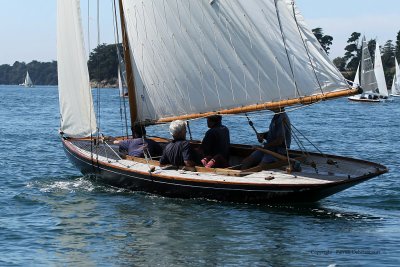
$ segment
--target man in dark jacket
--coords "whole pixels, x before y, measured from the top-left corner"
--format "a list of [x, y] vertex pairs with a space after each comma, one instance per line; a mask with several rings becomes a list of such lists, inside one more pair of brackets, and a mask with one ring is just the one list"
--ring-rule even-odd
[[215, 115], [207, 117], [207, 125], [209, 129], [206, 133], [202, 141], [200, 152], [203, 156], [203, 159], [201, 161], [204, 166], [208, 168], [214, 167], [224, 168], [229, 166], [229, 155], [230, 139], [229, 130], [226, 126], [222, 125], [222, 116], [218, 115]]
[[[257, 137], [260, 142], [265, 141], [263, 148], [282, 155], [286, 155], [287, 151], [290, 147], [291, 143], [291, 124], [288, 116], [285, 111], [283, 107], [272, 110], [276, 113], [274, 115], [270, 123], [268, 132], [258, 134]], [[269, 154], [264, 153], [261, 151], [255, 151], [248, 157], [243, 161], [242, 165], [242, 169], [246, 169], [258, 165], [263, 169], [268, 164], [277, 161], [275, 157]]]

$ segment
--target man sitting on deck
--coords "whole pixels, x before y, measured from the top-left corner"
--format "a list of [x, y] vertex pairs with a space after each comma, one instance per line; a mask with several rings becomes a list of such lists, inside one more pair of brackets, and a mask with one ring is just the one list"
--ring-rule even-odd
[[186, 140], [186, 123], [180, 120], [176, 120], [171, 122], [169, 129], [171, 135], [172, 135], [173, 139], [165, 148], [161, 157], [160, 162], [161, 166], [170, 164], [171, 165], [178, 166], [195, 167], [194, 156], [190, 142]]
[[145, 157], [145, 153], [147, 153], [146, 156], [153, 157], [162, 155], [162, 149], [160, 145], [156, 142], [150, 139], [145, 138], [146, 131], [143, 125], [136, 123], [133, 127], [133, 139], [123, 140], [118, 140], [114, 141], [114, 144], [119, 144], [119, 150], [126, 152], [130, 156], [138, 157], [143, 158]]
[[207, 168], [225, 168], [229, 166], [229, 155], [230, 139], [229, 130], [226, 126], [222, 125], [222, 116], [218, 115], [215, 115], [207, 117], [207, 125], [209, 129], [206, 133], [203, 139], [200, 147], [199, 152], [203, 159], [201, 161], [203, 165]]
[[[288, 116], [285, 112], [284, 107], [272, 110], [275, 114], [270, 123], [268, 132], [257, 134], [257, 137], [260, 142], [266, 141], [263, 147], [265, 149], [286, 156], [287, 151], [290, 147], [291, 141], [291, 126], [290, 121]], [[257, 165], [262, 169], [265, 169], [268, 165], [270, 163], [277, 161], [277, 158], [269, 154], [259, 150], [254, 152], [242, 162], [242, 169], [247, 169]]]

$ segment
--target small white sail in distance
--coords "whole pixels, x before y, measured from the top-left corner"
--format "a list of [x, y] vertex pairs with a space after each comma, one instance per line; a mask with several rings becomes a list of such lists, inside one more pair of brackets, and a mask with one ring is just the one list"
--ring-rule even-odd
[[123, 97], [125, 93], [125, 91], [122, 80], [121, 75], [121, 69], [119, 64], [118, 67], [118, 79], [119, 93], [120, 97]]
[[80, 0], [57, 0], [57, 45], [58, 79], [59, 98], [61, 118], [61, 131], [70, 137], [87, 137], [96, 132], [97, 125], [94, 110], [88, 70], [85, 50], [80, 11]]
[[31, 79], [28, 71], [27, 70], [26, 76], [24, 82], [24, 86], [27, 87], [32, 87], [33, 85], [33, 83]]
[[376, 44], [375, 57], [374, 70], [378, 86], [378, 90], [380, 95], [384, 97], [388, 97], [389, 94], [388, 93], [387, 86], [384, 73], [380, 50], [378, 42]]
[[359, 77], [360, 73], [359, 75], [360, 69], [360, 62], [357, 68], [356, 74], [353, 82], [353, 85], [352, 85], [354, 88], [359, 87], [360, 83], [360, 75]]
[[400, 96], [400, 70], [398, 62], [396, 58], [395, 59], [395, 73], [392, 84], [391, 90], [391, 94], [394, 96]]

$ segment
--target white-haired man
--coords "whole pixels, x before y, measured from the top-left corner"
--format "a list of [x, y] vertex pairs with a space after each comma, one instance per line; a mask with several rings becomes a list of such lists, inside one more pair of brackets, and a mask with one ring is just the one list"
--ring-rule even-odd
[[171, 122], [169, 129], [171, 136], [172, 134], [173, 140], [165, 148], [162, 155], [160, 159], [160, 166], [167, 165], [193, 167], [195, 166], [194, 155], [189, 141], [186, 140], [186, 122], [179, 120]]

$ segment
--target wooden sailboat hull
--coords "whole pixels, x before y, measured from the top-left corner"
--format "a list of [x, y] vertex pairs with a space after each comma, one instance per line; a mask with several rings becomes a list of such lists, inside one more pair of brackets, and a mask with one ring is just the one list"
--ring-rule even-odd
[[99, 182], [126, 189], [142, 191], [158, 194], [163, 196], [183, 198], [202, 198], [221, 201], [248, 203], [291, 203], [314, 202], [370, 179], [382, 173], [387, 172], [386, 168], [380, 165], [381, 169], [377, 172], [373, 173], [368, 173], [360, 177], [350, 179], [346, 179], [331, 183], [317, 184], [273, 184], [267, 181], [263, 183], [251, 183], [223, 182], [190, 179], [183, 179], [155, 173], [132, 170], [133, 169], [116, 167], [106, 161], [100, 161], [82, 154], [67, 141], [63, 140], [63, 145], [66, 153], [72, 163], [84, 174]]

